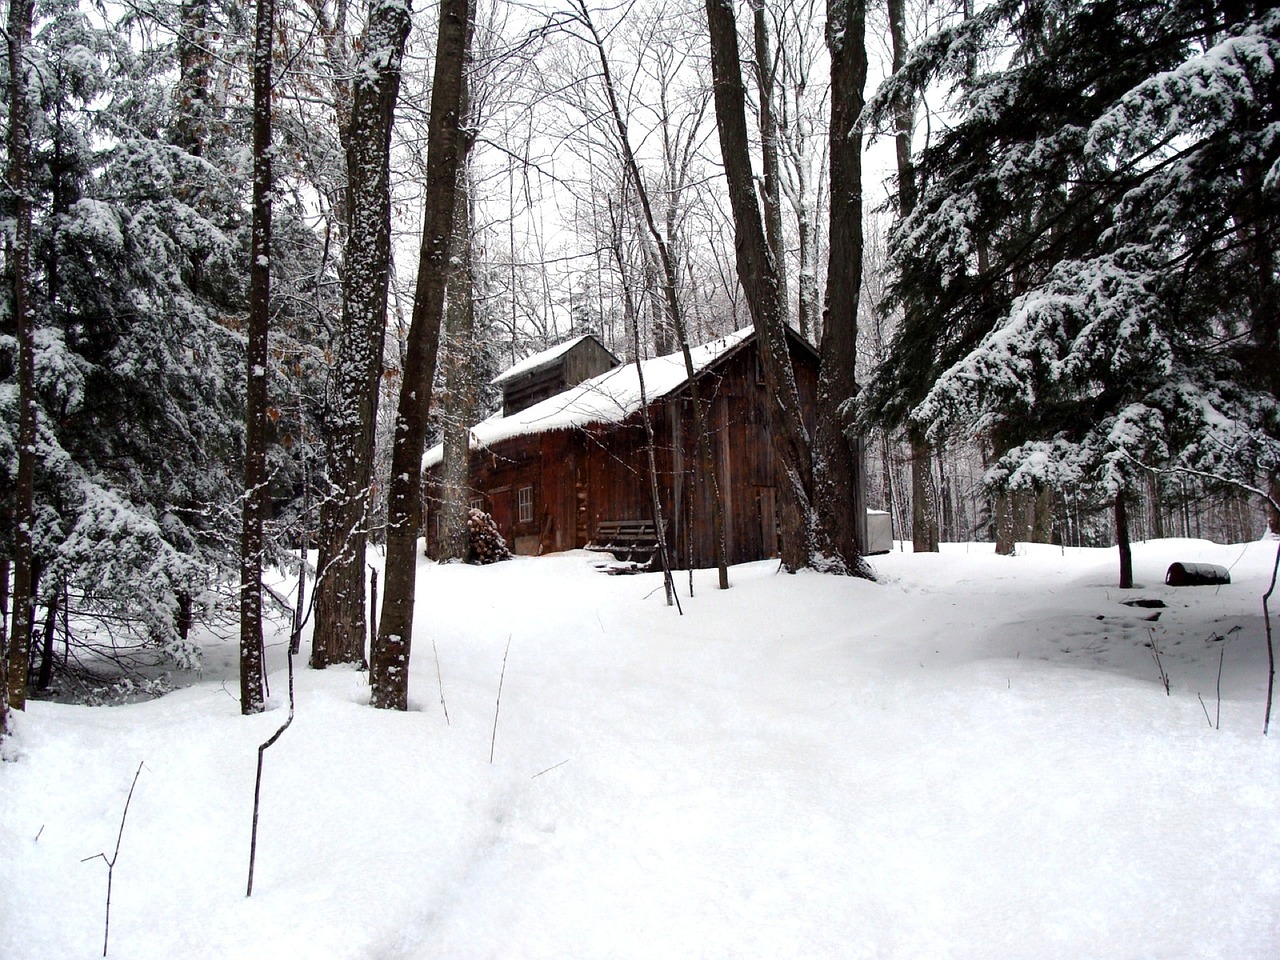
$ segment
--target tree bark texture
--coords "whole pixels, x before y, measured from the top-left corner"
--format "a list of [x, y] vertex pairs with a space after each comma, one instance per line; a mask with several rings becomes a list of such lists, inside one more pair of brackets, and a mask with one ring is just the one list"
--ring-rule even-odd
[[[932, 480], [931, 447], [926, 437], [916, 428], [909, 430], [913, 498], [912, 509], [912, 535], [914, 552], [939, 552], [939, 505]], [[912, 140], [914, 129], [914, 103], [905, 101], [898, 104], [895, 114], [895, 141], [899, 219], [905, 219], [915, 208], [917, 196], [915, 171], [912, 156]], [[892, 68], [895, 74], [904, 67], [908, 51], [905, 26], [905, 0], [888, 0], [887, 8], [892, 50]]]
[[782, 562], [789, 571], [816, 563], [829, 552], [812, 509], [813, 474], [809, 436], [800, 414], [799, 397], [786, 339], [784, 320], [778, 309], [778, 269], [768, 247], [755, 194], [745, 113], [745, 92], [739, 59], [737, 30], [732, 4], [719, 0], [706, 0], [711, 52], [714, 99], [721, 150], [735, 228], [735, 252], [738, 279], [744, 291], [756, 333], [766, 387], [772, 402], [771, 429], [778, 493]]
[[271, 111], [273, 0], [257, 0], [253, 68], [253, 192], [247, 368], [244, 481], [240, 562], [240, 698], [242, 715], [255, 714], [264, 710], [262, 607], [263, 528], [266, 509], [266, 444], [271, 225], [272, 204]]
[[1133, 588], [1133, 570], [1132, 553], [1127, 512], [1126, 494], [1121, 490], [1116, 496], [1114, 507], [1116, 534], [1120, 565], [1119, 580], [1118, 586], [1122, 589]]
[[34, 611], [34, 487], [36, 444], [36, 410], [34, 364], [34, 315], [30, 298], [30, 260], [32, 213], [27, 188], [27, 163], [31, 153], [26, 74], [26, 51], [30, 41], [33, 12], [33, 0], [10, 0], [7, 34], [10, 76], [8, 185], [12, 193], [15, 220], [9, 253], [11, 264], [12, 307], [18, 345], [18, 381], [19, 395], [18, 458], [14, 495], [15, 551], [14, 555], [13, 624], [7, 647], [5, 689], [0, 695], [0, 736], [7, 734], [10, 708], [24, 710]]
[[1015, 497], [1011, 490], [999, 490], [994, 494], [995, 530], [995, 554], [1003, 556], [1014, 556], [1016, 546]]
[[858, 319], [863, 262], [862, 135], [856, 125], [863, 106], [867, 66], [865, 43], [865, 0], [828, 0], [826, 38], [831, 59], [830, 192], [829, 262], [817, 402], [814, 451], [815, 507], [829, 536], [835, 564], [850, 574], [867, 572], [863, 561], [866, 508], [862, 442], [853, 425], [853, 405], [858, 389], [855, 379]]
[[176, 92], [177, 105], [176, 130], [178, 143], [194, 156], [202, 156], [208, 135], [207, 125], [211, 107], [210, 98], [213, 56], [210, 47], [210, 0], [187, 0], [181, 5], [179, 31], [176, 40], [179, 73]]
[[440, 560], [466, 560], [469, 541], [467, 518], [470, 491], [468, 480], [470, 426], [477, 416], [474, 358], [476, 346], [474, 338], [474, 299], [472, 293], [470, 200], [465, 168], [462, 173], [455, 213], [454, 244], [445, 318], [444, 393], [442, 400], [443, 438], [441, 532], [438, 542]]
[[779, 310], [785, 324], [789, 314], [789, 298], [786, 281], [784, 237], [782, 225], [781, 194], [777, 126], [774, 113], [775, 66], [771, 48], [764, 0], [750, 0], [753, 16], [754, 64], [759, 95], [759, 116], [762, 178], [760, 191], [764, 209], [764, 222], [767, 241], [777, 267]]
[[[472, 269], [472, 240], [473, 222], [468, 160], [475, 138], [468, 132], [463, 138], [454, 215], [452, 249], [445, 318], [444, 395], [442, 402], [443, 437], [441, 534], [438, 540], [439, 560], [466, 560], [469, 550], [470, 538], [467, 517], [470, 496], [469, 479], [469, 448], [470, 426], [478, 417], [477, 391], [474, 280]], [[464, 69], [460, 115], [468, 118], [471, 107], [469, 83]]]
[[918, 430], [909, 429], [909, 441], [911, 454], [912, 508], [912, 528], [913, 552], [939, 552], [937, 505], [932, 479], [932, 452], [927, 440]]
[[345, 261], [342, 278], [343, 318], [336, 348], [331, 394], [331, 424], [327, 449], [329, 492], [321, 507], [316, 616], [310, 665], [320, 669], [332, 663], [365, 663], [366, 613], [364, 570], [373, 455], [385, 337], [390, 261], [389, 150], [404, 49], [410, 27], [410, 11], [406, 3], [378, 0], [371, 11], [360, 61], [355, 69], [349, 131], [345, 137], [347, 176]]
[[420, 524], [421, 463], [426, 434], [431, 387], [439, 347], [458, 174], [462, 156], [461, 110], [464, 66], [471, 35], [468, 0], [441, 0], [428, 134], [425, 214], [415, 297], [405, 349], [405, 361], [396, 419], [389, 492], [386, 568], [382, 613], [370, 665], [374, 707], [407, 710], [407, 703], [417, 560], [417, 537]]

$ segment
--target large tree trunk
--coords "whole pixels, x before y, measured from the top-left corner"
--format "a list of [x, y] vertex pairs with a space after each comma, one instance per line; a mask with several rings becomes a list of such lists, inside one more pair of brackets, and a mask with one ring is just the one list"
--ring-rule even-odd
[[779, 311], [785, 324], [789, 313], [789, 305], [784, 256], [785, 252], [782, 222], [780, 176], [776, 121], [774, 115], [774, 64], [769, 35], [764, 0], [751, 0], [755, 61], [754, 65], [759, 93], [759, 115], [762, 179], [760, 191], [764, 209], [764, 221], [767, 242], [777, 268]]
[[1016, 499], [1014, 493], [1008, 490], [999, 490], [994, 495], [995, 531], [995, 554], [1005, 556], [1012, 556], [1016, 549], [1016, 531], [1015, 508]]
[[753, 320], [767, 391], [771, 400], [772, 443], [777, 474], [783, 566], [789, 570], [821, 563], [830, 550], [812, 507], [813, 476], [809, 435], [801, 418], [799, 398], [786, 339], [784, 321], [778, 307], [778, 270], [767, 243], [754, 190], [745, 113], [745, 92], [739, 60], [737, 31], [732, 5], [719, 0], [706, 0], [717, 125], [734, 223], [737, 274]]
[[862, 155], [863, 137], [856, 124], [863, 106], [867, 64], [865, 44], [865, 0], [828, 0], [826, 40], [831, 59], [831, 126], [829, 131], [831, 195], [827, 297], [823, 329], [814, 444], [815, 507], [830, 538], [833, 558], [849, 574], [870, 575], [864, 563], [866, 510], [863, 445], [853, 423], [852, 408], [856, 393], [857, 332], [863, 262]]
[[417, 562], [416, 544], [420, 520], [421, 467], [431, 389], [439, 346], [458, 173], [462, 157], [461, 111], [464, 67], [471, 34], [468, 0], [441, 0], [428, 136], [424, 227], [417, 281], [396, 420], [389, 492], [385, 589], [378, 635], [372, 652], [370, 668], [374, 707], [407, 710], [408, 685]]
[[180, 9], [179, 29], [176, 43], [179, 72], [176, 88], [176, 137], [178, 144], [195, 156], [202, 156], [208, 133], [213, 54], [210, 48], [211, 6], [210, 0], [185, 0]]
[[1153, 470], [1148, 473], [1148, 492], [1152, 522], [1152, 538], [1157, 539], [1164, 539], [1166, 535], [1165, 530], [1162, 488], [1160, 474]]
[[939, 552], [939, 535], [937, 503], [932, 480], [932, 450], [927, 440], [916, 428], [908, 428], [911, 457], [912, 505], [912, 528], [913, 552]]
[[36, 408], [34, 368], [34, 315], [30, 298], [30, 256], [32, 213], [27, 190], [27, 163], [31, 152], [25, 62], [31, 33], [33, 0], [10, 0], [7, 36], [10, 71], [9, 159], [8, 180], [14, 211], [13, 233], [9, 251], [12, 289], [12, 309], [18, 344], [18, 389], [19, 393], [18, 460], [14, 491], [15, 551], [14, 555], [13, 626], [9, 636], [4, 693], [0, 693], [0, 737], [8, 732], [9, 708], [24, 710], [34, 611], [34, 485], [36, 446]]
[[1114, 507], [1116, 534], [1120, 565], [1119, 580], [1119, 587], [1123, 589], [1133, 588], [1133, 568], [1132, 553], [1127, 513], [1126, 494], [1121, 490], [1116, 496]]
[[389, 149], [404, 48], [410, 27], [409, 7], [393, 0], [378, 0], [372, 8], [354, 84], [346, 143], [347, 189], [347, 234], [342, 281], [344, 317], [336, 348], [327, 457], [330, 490], [321, 507], [316, 614], [311, 665], [320, 669], [332, 663], [365, 662], [366, 602], [364, 574], [373, 454], [385, 336], [390, 260]]
[[[908, 432], [911, 449], [911, 466], [913, 497], [912, 514], [912, 536], [914, 552], [939, 552], [939, 507], [932, 480], [930, 444], [918, 428], [911, 427]], [[916, 203], [915, 171], [912, 156], [912, 139], [914, 127], [914, 103], [904, 101], [899, 103], [895, 115], [895, 140], [899, 218], [903, 219], [913, 211]], [[892, 68], [895, 74], [903, 68], [907, 53], [904, 12], [905, 0], [888, 0], [887, 8], [892, 48]]]
[[[454, 215], [452, 249], [445, 322], [444, 395], [442, 402], [443, 437], [441, 533], [438, 543], [438, 558], [442, 560], [466, 560], [469, 550], [470, 538], [467, 520], [470, 493], [469, 480], [469, 449], [470, 427], [478, 415], [477, 393], [474, 279], [472, 268], [472, 245], [473, 221], [469, 172], [469, 158], [475, 137], [468, 132], [463, 138]], [[460, 114], [468, 118], [471, 109], [470, 86], [464, 69]]]
[[477, 416], [475, 365], [474, 299], [472, 286], [471, 251], [472, 222], [466, 161], [464, 156], [456, 202], [451, 274], [448, 284], [445, 326], [444, 395], [442, 399], [443, 447], [441, 502], [441, 533], [438, 543], [438, 560], [466, 560], [469, 542], [467, 511], [469, 500], [469, 429]]
[[240, 562], [240, 695], [242, 715], [254, 714], [264, 710], [261, 582], [263, 561], [263, 527], [267, 503], [266, 476], [266, 439], [271, 227], [272, 203], [271, 135], [271, 91], [273, 20], [273, 0], [257, 0], [253, 65], [253, 193], [247, 367], [244, 481]]

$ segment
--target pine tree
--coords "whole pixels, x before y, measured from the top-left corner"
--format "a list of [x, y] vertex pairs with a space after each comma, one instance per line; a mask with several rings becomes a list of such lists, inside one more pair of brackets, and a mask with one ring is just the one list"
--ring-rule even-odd
[[[234, 320], [240, 294], [232, 267], [242, 225], [234, 166], [192, 153], [172, 128], [168, 55], [135, 47], [121, 29], [89, 18], [73, 3], [49, 0], [27, 55], [32, 81], [28, 192], [33, 208], [30, 301], [35, 323], [35, 402], [37, 410], [33, 592], [44, 603], [68, 588], [81, 614], [109, 613], [186, 663], [195, 652], [179, 631], [182, 607], [199, 606], [228, 550], [226, 508], [233, 501], [240, 440], [235, 428], [242, 340], [221, 319]], [[0, 419], [0, 449], [14, 442], [8, 408]], [[1, 472], [13, 461], [0, 457]]]
[[[1123, 511], [1123, 497], [1149, 466], [1188, 466], [1254, 486], [1278, 464], [1276, 255], [1277, 193], [1271, 188], [1280, 146], [1268, 132], [1280, 118], [1276, 68], [1280, 17], [1275, 10], [1236, 4], [1121, 2], [1028, 3], [1005, 0], [928, 40], [877, 99], [876, 110], [888, 110], [902, 85], [956, 77], [958, 121], [919, 157], [923, 186], [916, 210], [896, 229], [893, 241], [896, 297], [913, 309], [865, 405], [870, 417], [940, 430], [960, 422], [990, 441], [1000, 457], [987, 479], [1006, 488], [1081, 484]], [[969, 66], [1010, 38], [1014, 55], [974, 73]]]

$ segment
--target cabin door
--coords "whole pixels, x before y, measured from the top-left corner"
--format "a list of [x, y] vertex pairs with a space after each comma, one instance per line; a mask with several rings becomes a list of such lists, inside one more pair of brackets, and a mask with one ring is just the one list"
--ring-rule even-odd
[[514, 547], [514, 491], [510, 486], [489, 492], [490, 513], [499, 531], [502, 535], [509, 548]]

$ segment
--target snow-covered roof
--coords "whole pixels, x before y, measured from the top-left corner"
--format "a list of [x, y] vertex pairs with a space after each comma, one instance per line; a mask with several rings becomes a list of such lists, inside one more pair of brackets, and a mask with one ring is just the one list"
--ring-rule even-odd
[[[506, 417], [496, 414], [471, 428], [470, 449], [482, 449], [508, 438], [596, 424], [620, 423], [642, 407], [637, 364], [627, 363]], [[641, 362], [646, 396], [651, 403], [683, 387], [688, 380], [682, 353], [678, 352]], [[700, 373], [750, 338], [754, 331], [748, 327], [690, 350], [695, 373]], [[425, 452], [423, 469], [438, 465], [443, 459], [443, 445], [439, 443]]]
[[535, 354], [520, 361], [496, 376], [490, 381], [494, 385], [499, 385], [549, 365], [584, 341], [594, 338], [589, 334], [585, 334], [564, 342]]

